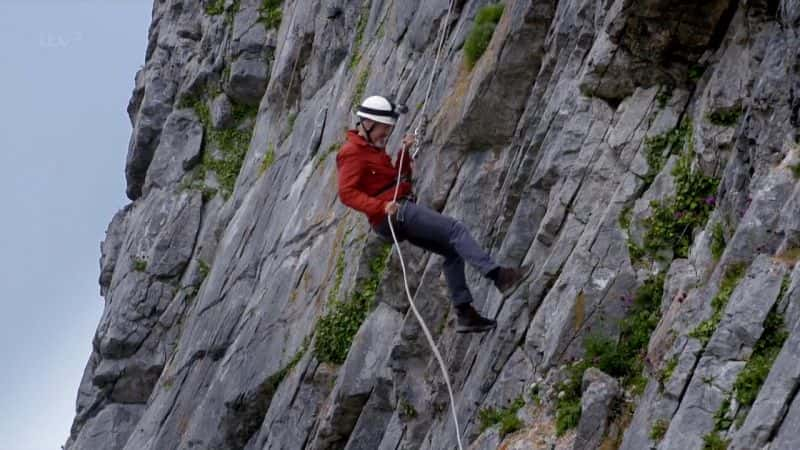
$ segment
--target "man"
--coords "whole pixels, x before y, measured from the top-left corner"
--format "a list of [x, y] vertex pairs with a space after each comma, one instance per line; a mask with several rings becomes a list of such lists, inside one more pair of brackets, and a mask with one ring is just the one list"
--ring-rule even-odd
[[[357, 110], [358, 121], [357, 128], [347, 132], [347, 141], [337, 154], [338, 190], [340, 200], [347, 206], [366, 214], [373, 230], [387, 241], [393, 240], [388, 221], [390, 217], [399, 241], [407, 240], [414, 245], [444, 256], [444, 272], [457, 316], [457, 333], [489, 331], [496, 326], [496, 321], [481, 316], [472, 305], [473, 300], [465, 279], [464, 268], [465, 260], [493, 282], [501, 292], [510, 292], [522, 279], [525, 268], [516, 269], [499, 266], [477, 243], [462, 223], [422, 205], [416, 205], [411, 183], [411, 161], [408, 151], [414, 143], [413, 135], [406, 135], [402, 142], [405, 152], [400, 152], [394, 165], [384, 148], [399, 115], [398, 107], [382, 96], [372, 96], [365, 99]], [[401, 179], [397, 195], [398, 202], [393, 201], [398, 169], [402, 164]]]

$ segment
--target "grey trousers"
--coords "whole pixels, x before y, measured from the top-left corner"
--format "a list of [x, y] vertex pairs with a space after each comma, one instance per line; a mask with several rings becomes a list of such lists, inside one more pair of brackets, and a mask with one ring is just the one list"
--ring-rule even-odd
[[[470, 303], [473, 299], [466, 282], [464, 270], [466, 261], [485, 276], [499, 265], [479, 246], [464, 224], [425, 206], [405, 200], [399, 200], [400, 207], [392, 222], [399, 242], [406, 240], [414, 245], [445, 257], [443, 269], [453, 305]], [[374, 228], [377, 234], [392, 243], [392, 237], [387, 218]]]

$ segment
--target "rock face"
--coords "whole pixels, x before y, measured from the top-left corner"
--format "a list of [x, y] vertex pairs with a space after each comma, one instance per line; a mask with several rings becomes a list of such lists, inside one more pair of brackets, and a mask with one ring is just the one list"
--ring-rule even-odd
[[[412, 294], [445, 359], [455, 393], [455, 407], [465, 448], [683, 450], [715, 445], [739, 449], [799, 449], [800, 320], [800, 144], [799, 1], [508, 0], [483, 54], [470, 69], [463, 54], [476, 18], [487, 1], [455, 1], [447, 24], [448, 0], [366, 1], [159, 0], [154, 5], [145, 65], [138, 73], [127, 110], [133, 127], [125, 171], [129, 204], [113, 216], [101, 246], [99, 287], [106, 304], [77, 395], [75, 419], [65, 449], [183, 449], [455, 449], [458, 444], [444, 379], [406, 300], [397, 253], [387, 253], [361, 215], [337, 201], [335, 153], [353, 122], [353, 105], [366, 95], [383, 94], [409, 106], [388, 145], [391, 150], [417, 125], [424, 105], [430, 120], [414, 173], [420, 201], [462, 221], [499, 263], [534, 266], [524, 283], [506, 298], [470, 267], [466, 272], [478, 309], [498, 320], [497, 330], [483, 335], [457, 335], [439, 257], [402, 243]], [[447, 25], [438, 71], [432, 72], [442, 24]]]
[[578, 425], [574, 446], [574, 450], [593, 449], [599, 447], [605, 435], [609, 419], [612, 413], [611, 407], [619, 393], [619, 383], [612, 377], [594, 368], [589, 368], [583, 373], [583, 390], [580, 421]]

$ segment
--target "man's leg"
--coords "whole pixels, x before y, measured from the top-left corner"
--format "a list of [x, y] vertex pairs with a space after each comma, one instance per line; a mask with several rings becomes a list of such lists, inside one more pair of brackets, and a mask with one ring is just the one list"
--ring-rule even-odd
[[[455, 306], [470, 304], [473, 300], [466, 281], [464, 270], [464, 261], [448, 242], [440, 242], [429, 239], [421, 233], [415, 233], [411, 236], [407, 236], [407, 224], [394, 220], [393, 225], [399, 242], [405, 240], [416, 246], [443, 256], [445, 260], [443, 264], [443, 270], [450, 294], [451, 300]], [[376, 233], [384, 239], [392, 240], [388, 222], [386, 220], [375, 228]]]
[[472, 303], [473, 299], [466, 280], [465, 273], [464, 259], [456, 253], [452, 253], [451, 255], [447, 256], [443, 264], [443, 270], [448, 287], [452, 294], [452, 299], [454, 306], [465, 305]]
[[451, 299], [454, 306], [465, 305], [471, 303], [473, 299], [468, 287], [464, 271], [464, 260], [451, 246], [417, 236], [409, 236], [407, 241], [416, 246], [435, 253], [444, 256], [443, 270], [448, 287], [451, 295]]
[[480, 272], [483, 276], [487, 276], [492, 270], [500, 267], [493, 260], [489, 254], [482, 249], [474, 239], [464, 224], [448, 216], [439, 213], [425, 206], [409, 202], [403, 202], [397, 216], [397, 220], [401, 223], [405, 234], [409, 240], [415, 239], [432, 241], [445, 248], [449, 247]]
[[[524, 266], [519, 269], [499, 266], [493, 260], [477, 243], [464, 225], [460, 222], [452, 218], [439, 213], [425, 206], [403, 201], [395, 218], [396, 226], [405, 237], [398, 236], [399, 240], [415, 238], [434, 242], [439, 246], [451, 249], [472, 265], [485, 277], [491, 279], [496, 287], [503, 293], [512, 292], [523, 279], [525, 274], [530, 270], [530, 266]], [[388, 224], [384, 221], [383, 226], [388, 234]], [[463, 273], [463, 261], [458, 269]], [[455, 274], [457, 268], [453, 268], [451, 273]], [[449, 269], [445, 266], [446, 274]]]
[[443, 246], [434, 241], [412, 237], [407, 240], [414, 245], [445, 256], [443, 268], [449, 291], [456, 315], [456, 331], [460, 333], [481, 332], [488, 331], [496, 327], [496, 321], [481, 316], [472, 305], [473, 300], [466, 281], [464, 270], [464, 259], [449, 246]]
[[424, 207], [417, 207], [415, 203], [404, 202], [397, 216], [396, 228], [401, 228], [404, 235], [410, 243], [441, 255], [445, 257], [443, 269], [456, 313], [456, 331], [460, 333], [483, 332], [493, 329], [496, 325], [496, 321], [481, 316], [472, 305], [472, 297], [465, 278], [463, 252], [473, 257], [474, 265], [486, 275], [495, 266], [488, 255], [478, 246], [463, 226], [455, 220]]

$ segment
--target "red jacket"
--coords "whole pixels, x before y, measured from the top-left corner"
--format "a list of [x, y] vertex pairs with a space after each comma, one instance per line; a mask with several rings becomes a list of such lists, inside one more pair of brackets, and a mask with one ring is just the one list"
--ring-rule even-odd
[[[370, 144], [354, 130], [348, 130], [347, 135], [347, 140], [336, 156], [338, 179], [338, 192], [339, 198], [343, 204], [366, 214], [371, 225], [376, 225], [383, 221], [386, 216], [385, 207], [394, 197], [394, 190], [397, 179], [397, 168], [400, 163], [400, 152], [398, 152], [397, 160], [393, 166], [390, 156], [383, 150]], [[406, 151], [403, 161], [402, 174], [406, 180], [411, 180], [411, 174], [410, 157]], [[407, 181], [401, 181], [397, 195], [398, 199], [412, 190], [411, 182]]]

